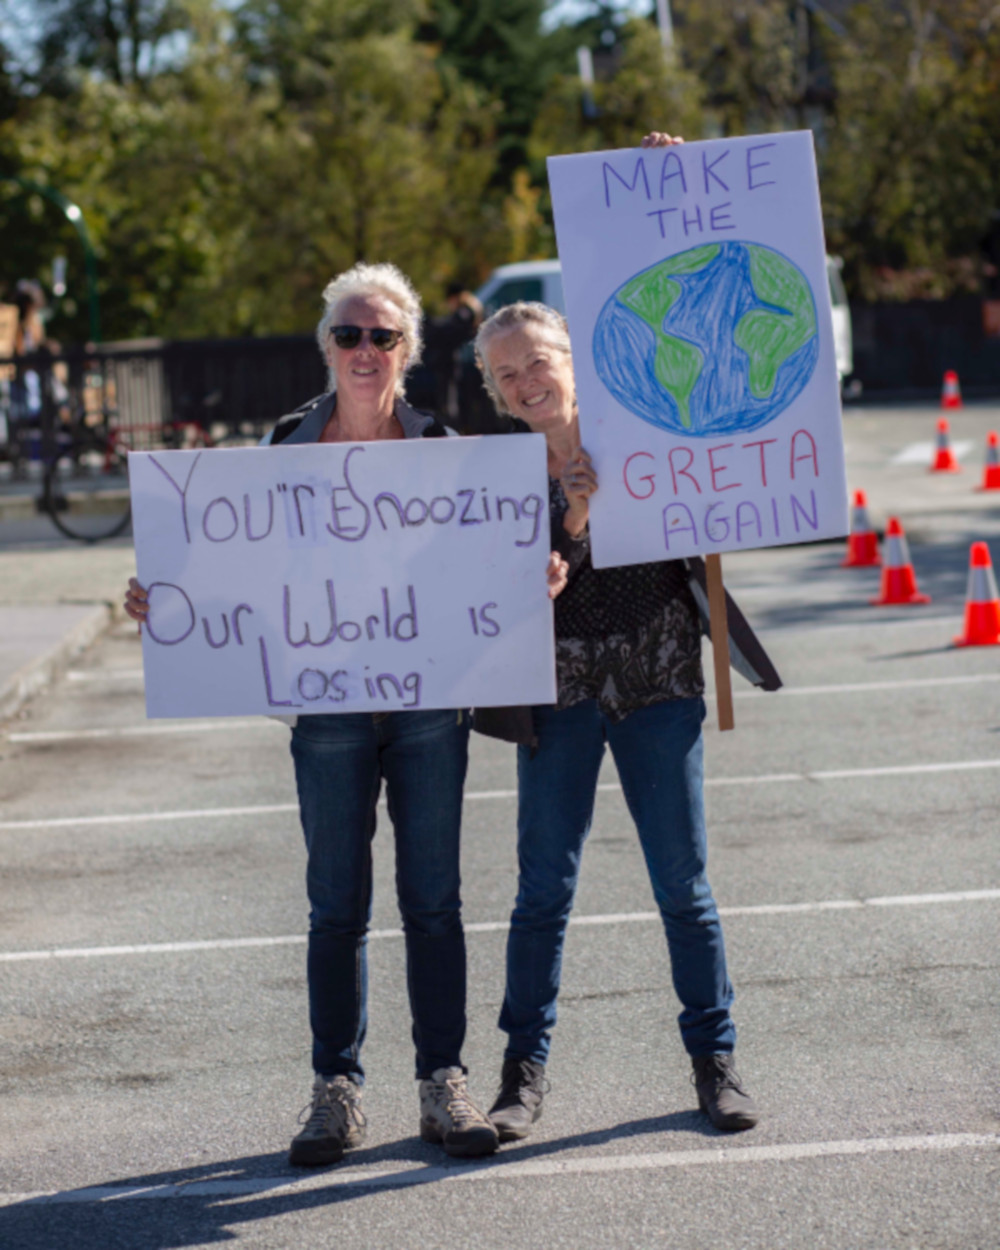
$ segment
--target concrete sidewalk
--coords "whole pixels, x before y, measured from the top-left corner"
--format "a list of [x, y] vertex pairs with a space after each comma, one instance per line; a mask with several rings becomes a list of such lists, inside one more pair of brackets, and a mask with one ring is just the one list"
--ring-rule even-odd
[[128, 577], [135, 572], [134, 554], [128, 541], [100, 546], [65, 545], [0, 549], [0, 721], [11, 718], [27, 699], [45, 687], [122, 614], [121, 604]]

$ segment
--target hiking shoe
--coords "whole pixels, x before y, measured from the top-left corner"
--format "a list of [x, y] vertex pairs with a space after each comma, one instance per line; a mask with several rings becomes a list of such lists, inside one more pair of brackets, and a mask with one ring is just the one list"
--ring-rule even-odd
[[317, 1073], [314, 1080], [311, 1105], [305, 1108], [299, 1118], [301, 1124], [306, 1115], [304, 1126], [291, 1143], [289, 1163], [301, 1166], [319, 1166], [340, 1162], [345, 1150], [361, 1145], [366, 1129], [366, 1121], [361, 1108], [361, 1089], [347, 1075], [339, 1075], [329, 1078]]
[[468, 1092], [465, 1074], [459, 1066], [435, 1070], [429, 1079], [422, 1080], [419, 1087], [421, 1115], [420, 1133], [422, 1140], [442, 1145], [447, 1154], [458, 1157], [473, 1157], [491, 1154], [498, 1148], [498, 1134], [487, 1117], [472, 1101]]
[[543, 1098], [549, 1087], [544, 1075], [545, 1069], [543, 1064], [529, 1059], [508, 1057], [503, 1061], [500, 1088], [488, 1116], [502, 1142], [526, 1138], [530, 1134], [532, 1125], [541, 1117]]
[[717, 1053], [692, 1057], [693, 1074], [692, 1080], [698, 1095], [699, 1109], [707, 1114], [716, 1128], [728, 1131], [742, 1131], [753, 1127], [759, 1119], [757, 1108], [742, 1086], [731, 1053]]

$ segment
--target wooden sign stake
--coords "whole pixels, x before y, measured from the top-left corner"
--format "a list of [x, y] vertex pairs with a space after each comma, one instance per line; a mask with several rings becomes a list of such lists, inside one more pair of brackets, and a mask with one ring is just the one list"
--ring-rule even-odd
[[719, 730], [725, 731], [734, 729], [734, 719], [729, 650], [726, 603], [720, 554], [707, 554], [705, 558], [709, 607], [709, 622], [713, 651]]

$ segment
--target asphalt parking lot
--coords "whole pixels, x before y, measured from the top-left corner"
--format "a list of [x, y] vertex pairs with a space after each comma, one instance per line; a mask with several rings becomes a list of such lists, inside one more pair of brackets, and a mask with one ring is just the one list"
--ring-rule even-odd
[[[706, 731], [712, 882], [722, 910], [737, 1001], [738, 1066], [764, 1113], [756, 1130], [726, 1137], [698, 1114], [678, 1036], [665, 947], [633, 829], [608, 763], [570, 935], [544, 1115], [533, 1137], [479, 1164], [450, 1160], [420, 1139], [389, 825], [383, 815], [376, 848], [365, 1146], [339, 1166], [302, 1175], [284, 1157], [310, 1086], [306, 1008], [304, 863], [285, 728], [270, 721], [146, 722], [135, 629], [119, 623], [0, 730], [0, 1245], [16, 1250], [197, 1247], [497, 1248], [508, 1246], [845, 1250], [987, 1250], [1000, 1244], [1000, 1092], [996, 1078], [1000, 909], [1000, 648], [951, 648], [962, 621], [969, 542], [984, 539], [1000, 562], [1000, 494], [975, 494], [986, 431], [1000, 425], [997, 405], [968, 406], [952, 422], [965, 473], [928, 475], [935, 410], [857, 409], [845, 417], [849, 485], [866, 489], [876, 524], [895, 514], [904, 521], [920, 586], [933, 600], [921, 608], [872, 608], [879, 571], [841, 568], [842, 543], [775, 549], [723, 559], [727, 582], [774, 657], [787, 689], [765, 696], [735, 678], [736, 732], [719, 734], [711, 707]], [[463, 868], [470, 965], [468, 1062], [472, 1092], [488, 1103], [500, 1069], [504, 938], [515, 882], [513, 752], [499, 743], [476, 738], [467, 789]], [[34, 536], [20, 537], [3, 558], [39, 559]]]

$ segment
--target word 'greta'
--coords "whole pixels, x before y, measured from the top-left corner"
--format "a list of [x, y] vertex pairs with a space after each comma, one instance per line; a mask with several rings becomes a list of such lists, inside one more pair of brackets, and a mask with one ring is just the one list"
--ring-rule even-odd
[[363, 492], [352, 479], [352, 458], [364, 455], [365, 448], [357, 445], [346, 452], [341, 466], [342, 482], [313, 476], [307, 480], [284, 481], [232, 498], [224, 494], [206, 499], [197, 492], [196, 475], [202, 452], [193, 457], [184, 480], [174, 476], [155, 455], [150, 460], [176, 491], [179, 521], [186, 545], [201, 541], [214, 544], [263, 542], [269, 538], [292, 545], [316, 545], [332, 539], [353, 543], [364, 541], [370, 533], [391, 532], [428, 526], [474, 527], [484, 525], [513, 526], [515, 547], [530, 548], [538, 541], [547, 512], [542, 497], [533, 493], [520, 498], [491, 493], [486, 487], [470, 487], [427, 498], [418, 495], [405, 500], [391, 491]]

